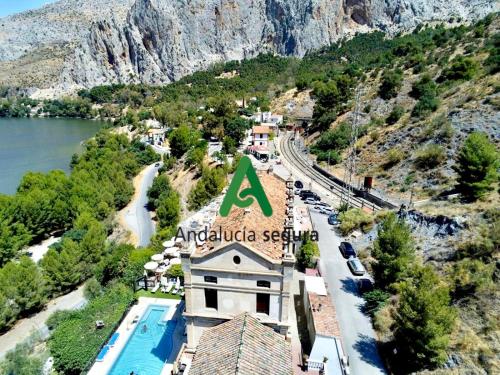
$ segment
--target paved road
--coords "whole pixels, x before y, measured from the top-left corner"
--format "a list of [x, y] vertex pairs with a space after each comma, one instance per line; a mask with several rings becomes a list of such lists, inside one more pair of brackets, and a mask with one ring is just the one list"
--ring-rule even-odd
[[384, 366], [377, 350], [375, 335], [369, 317], [360, 311], [364, 301], [357, 293], [354, 280], [356, 277], [351, 274], [346, 264], [346, 260], [341, 255], [338, 249], [341, 239], [327, 222], [327, 216], [317, 213], [313, 208], [311, 215], [314, 227], [319, 233], [319, 246], [321, 254], [320, 267], [323, 276], [328, 285], [328, 289], [332, 297], [336, 309], [344, 346], [349, 356], [351, 375], [370, 375], [385, 374]]
[[155, 231], [155, 227], [151, 218], [151, 214], [147, 207], [147, 191], [151, 186], [159, 168], [152, 164], [143, 170], [138, 177], [138, 186], [135, 186], [137, 190], [132, 201], [128, 206], [125, 213], [125, 221], [137, 240], [137, 247], [143, 247], [148, 246]]
[[23, 342], [33, 334], [37, 332], [41, 333], [43, 336], [47, 334], [47, 328], [45, 324], [49, 316], [56, 311], [61, 310], [73, 310], [81, 307], [87, 302], [83, 294], [84, 286], [82, 285], [76, 290], [70, 293], [55, 299], [49, 302], [44, 310], [28, 318], [18, 321], [15, 326], [6, 333], [0, 336], [0, 359], [9, 351], [15, 348], [16, 345]]

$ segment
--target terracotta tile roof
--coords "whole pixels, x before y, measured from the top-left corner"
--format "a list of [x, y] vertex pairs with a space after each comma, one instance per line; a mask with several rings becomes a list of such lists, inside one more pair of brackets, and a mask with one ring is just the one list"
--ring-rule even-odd
[[270, 328], [262, 324], [245, 312], [232, 320], [206, 330], [201, 337], [195, 353], [189, 375], [292, 375], [292, 370], [291, 346], [283, 336], [275, 332]]
[[[273, 209], [273, 215], [267, 218], [262, 212], [259, 205], [256, 201], [247, 209], [239, 208], [234, 205], [227, 217], [218, 216], [209, 231], [233, 233], [239, 230], [245, 229], [247, 237], [251, 230], [255, 232], [255, 241], [241, 241], [246, 245], [272, 259], [278, 260], [282, 258], [283, 254], [283, 241], [281, 237], [275, 241], [265, 241], [264, 235], [264, 231], [274, 232], [272, 231], [283, 232], [286, 216], [286, 186], [285, 181], [271, 173], [259, 173], [258, 176]], [[210, 242], [198, 247], [195, 252], [195, 256], [205, 255], [219, 248], [235, 241], [230, 241], [224, 242], [224, 237], [221, 243], [216, 246], [214, 243]], [[241, 189], [249, 186], [246, 179]]]
[[255, 134], [270, 134], [272, 131], [269, 126], [254, 126], [252, 129], [252, 133]]
[[335, 307], [334, 307], [329, 293], [326, 295], [320, 295], [310, 292], [309, 291], [308, 295], [313, 317], [314, 326], [316, 334], [331, 337], [341, 337], [339, 325], [337, 320]]

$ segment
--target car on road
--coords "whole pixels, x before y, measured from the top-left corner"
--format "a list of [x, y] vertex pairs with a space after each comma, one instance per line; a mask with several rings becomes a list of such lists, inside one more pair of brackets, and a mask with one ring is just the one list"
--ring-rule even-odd
[[310, 190], [301, 190], [299, 196], [300, 194], [300, 198], [301, 197], [306, 194], [315, 194]]
[[332, 225], [336, 225], [340, 224], [340, 222], [336, 213], [331, 213], [328, 217], [328, 224]]
[[160, 163], [156, 163], [155, 166], [155, 167], [159, 167], [160, 165]]
[[303, 183], [299, 180], [297, 180], [296, 182], [295, 180], [294, 187], [298, 189], [302, 189], [304, 187]]
[[316, 201], [314, 198], [310, 197], [308, 198], [307, 198], [303, 201], [307, 204], [313, 205], [317, 202]]
[[357, 258], [352, 257], [346, 261], [349, 268], [353, 275], [361, 276], [365, 274], [365, 269], [360, 260]]
[[315, 209], [320, 209], [321, 207], [330, 208], [330, 207], [331, 206], [326, 203], [322, 202], [318, 202], [317, 204], [316, 202]]
[[312, 192], [310, 192], [303, 194], [301, 192], [300, 196], [302, 200], [306, 200], [308, 198], [312, 198], [316, 200], [316, 201], [320, 201], [321, 199], [316, 193]]
[[294, 191], [295, 195], [300, 195], [301, 190], [299, 189], [295, 189], [295, 193]]
[[334, 212], [333, 209], [332, 209], [328, 207], [320, 207], [319, 212], [321, 214], [328, 215], [328, 216], [332, 214]]
[[356, 257], [357, 255], [352, 245], [348, 242], [341, 242], [339, 248], [339, 249], [341, 253], [344, 258]]
[[357, 279], [356, 282], [357, 288], [359, 293], [362, 294], [372, 291], [374, 288], [372, 280], [371, 280], [367, 278], [359, 278], [361, 279]]

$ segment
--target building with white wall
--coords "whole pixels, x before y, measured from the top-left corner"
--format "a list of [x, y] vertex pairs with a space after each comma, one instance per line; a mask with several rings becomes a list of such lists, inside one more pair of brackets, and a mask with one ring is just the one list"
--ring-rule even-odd
[[[292, 296], [290, 291], [295, 261], [292, 249], [280, 238], [266, 240], [265, 232], [270, 233], [293, 229], [293, 209], [289, 209], [293, 204], [293, 181], [284, 181], [273, 174], [263, 173], [258, 176], [274, 211], [271, 217], [264, 216], [257, 202], [245, 209], [234, 206], [227, 217], [218, 216], [210, 230], [232, 234], [233, 238], [225, 238], [215, 241], [208, 241], [200, 245], [185, 249], [181, 253], [185, 287], [185, 310], [184, 315], [188, 337], [187, 350], [195, 351], [203, 332], [209, 328], [230, 320], [241, 313], [248, 313], [260, 322], [272, 328], [277, 332], [286, 335], [290, 327], [289, 310]], [[254, 238], [250, 237], [251, 232], [255, 234]]]

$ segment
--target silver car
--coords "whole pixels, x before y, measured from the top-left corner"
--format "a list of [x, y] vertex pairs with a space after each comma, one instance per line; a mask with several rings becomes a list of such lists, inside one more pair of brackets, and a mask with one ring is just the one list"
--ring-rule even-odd
[[365, 274], [365, 269], [364, 267], [358, 258], [351, 257], [347, 262], [347, 264], [350, 270], [354, 275], [361, 276]]

